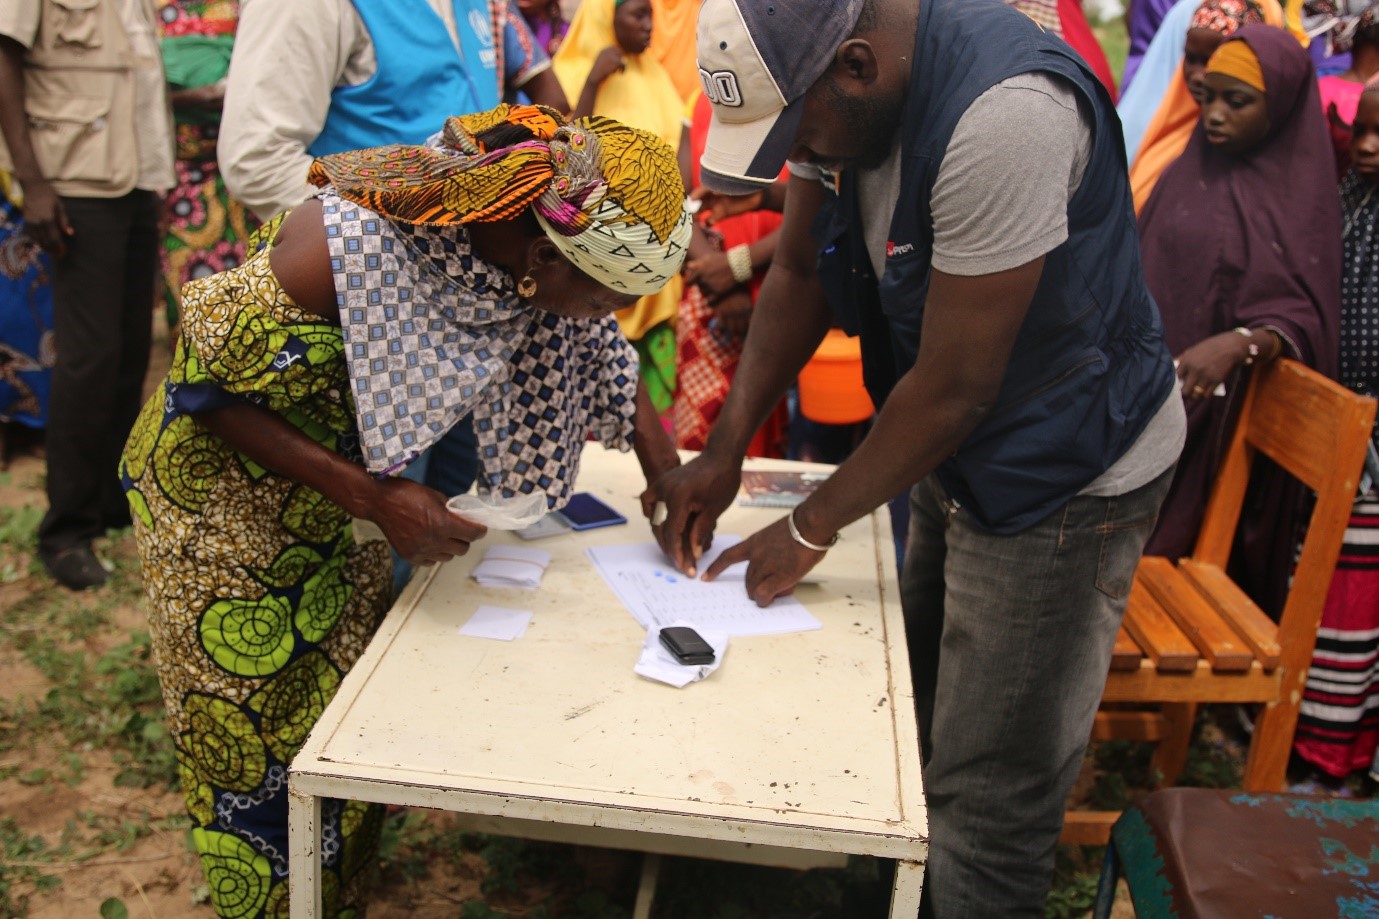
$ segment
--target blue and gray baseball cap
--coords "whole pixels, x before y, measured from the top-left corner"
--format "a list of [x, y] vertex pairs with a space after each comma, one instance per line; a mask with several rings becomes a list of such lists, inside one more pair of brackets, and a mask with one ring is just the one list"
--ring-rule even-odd
[[851, 35], [862, 10], [864, 0], [704, 0], [698, 20], [697, 51], [701, 82], [712, 105], [712, 119], [700, 167], [703, 184], [716, 191], [733, 195], [755, 192], [772, 183], [783, 167], [800, 123], [804, 94], [827, 69], [837, 48]]

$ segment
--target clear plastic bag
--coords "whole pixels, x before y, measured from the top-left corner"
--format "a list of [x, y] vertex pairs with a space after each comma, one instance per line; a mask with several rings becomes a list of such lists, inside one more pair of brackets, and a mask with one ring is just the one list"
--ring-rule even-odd
[[468, 494], [456, 496], [449, 499], [447, 506], [452, 512], [492, 529], [505, 530], [516, 530], [532, 525], [546, 515], [548, 508], [546, 495], [540, 491], [506, 498], [495, 494]]

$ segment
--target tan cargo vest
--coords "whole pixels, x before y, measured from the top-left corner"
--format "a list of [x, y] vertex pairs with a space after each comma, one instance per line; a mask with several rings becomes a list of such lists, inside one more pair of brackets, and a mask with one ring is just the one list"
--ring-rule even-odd
[[[41, 171], [60, 195], [79, 197], [117, 197], [135, 187], [139, 165], [134, 113], [134, 55], [117, 5], [123, 0], [43, 0], [39, 31], [24, 61], [25, 107], [31, 140]], [[12, 160], [0, 136], [0, 166], [11, 170]], [[150, 22], [156, 22], [154, 0], [140, 0], [146, 7]]]

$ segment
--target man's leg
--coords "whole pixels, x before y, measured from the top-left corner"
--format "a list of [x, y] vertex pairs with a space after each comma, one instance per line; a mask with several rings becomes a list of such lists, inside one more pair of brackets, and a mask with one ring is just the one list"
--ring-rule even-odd
[[[116, 468], [126, 440], [142, 406], [152, 338], [152, 322], [162, 241], [159, 225], [162, 202], [155, 192], [139, 190], [132, 193], [130, 221], [125, 259], [125, 279], [120, 317], [122, 344], [115, 382], [114, 402], [106, 423], [104, 455], [101, 462], [108, 462], [111, 470]], [[117, 475], [112, 474], [102, 480], [101, 526], [106, 529], [128, 526], [130, 511]]]
[[130, 221], [130, 198], [111, 199], [63, 198], [63, 206], [74, 229], [65, 258], [55, 261], [53, 270], [54, 326], [57, 357], [53, 373], [46, 441], [48, 510], [39, 528], [39, 553], [46, 566], [68, 587], [94, 586], [104, 581], [104, 572], [92, 569], [91, 541], [103, 533], [101, 516], [107, 478], [116, 479], [115, 462], [105, 463], [109, 420], [115, 409], [122, 345], [121, 299], [125, 288], [125, 253]]
[[[907, 624], [915, 622], [916, 667], [928, 667], [937, 652], [937, 671], [915, 678], [922, 718], [924, 683], [933, 678], [932, 715], [920, 730], [927, 739], [924, 773], [931, 837], [923, 914], [944, 918], [1042, 915], [1066, 801], [1080, 768], [1136, 565], [1172, 476], [1171, 472], [1132, 493], [1112, 498], [1077, 497], [1047, 519], [1015, 536], [997, 536], [979, 529], [961, 509], [947, 516], [941, 637], [933, 648], [932, 610], [906, 608]], [[933, 596], [912, 591], [917, 600], [933, 605]], [[940, 509], [946, 499], [930, 479]], [[907, 585], [917, 583], [907, 567]]]

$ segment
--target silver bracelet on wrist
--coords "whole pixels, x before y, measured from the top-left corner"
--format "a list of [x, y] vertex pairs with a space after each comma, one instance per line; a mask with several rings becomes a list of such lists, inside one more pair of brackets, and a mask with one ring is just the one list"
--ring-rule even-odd
[[1247, 351], [1247, 355], [1243, 362], [1246, 365], [1252, 365], [1261, 352], [1259, 346], [1254, 340], [1254, 332], [1250, 329], [1242, 326], [1236, 327], [1233, 331], [1244, 337], [1248, 340]]
[[751, 280], [753, 273], [752, 259], [750, 248], [746, 243], [727, 249], [726, 256], [730, 270], [735, 281], [739, 284], [744, 284]]
[[839, 540], [839, 534], [835, 533], [826, 544], [816, 544], [806, 539], [800, 532], [795, 521], [796, 508], [791, 510], [787, 518], [788, 528], [791, 537], [799, 544], [813, 551], [820, 552], [826, 552]]

